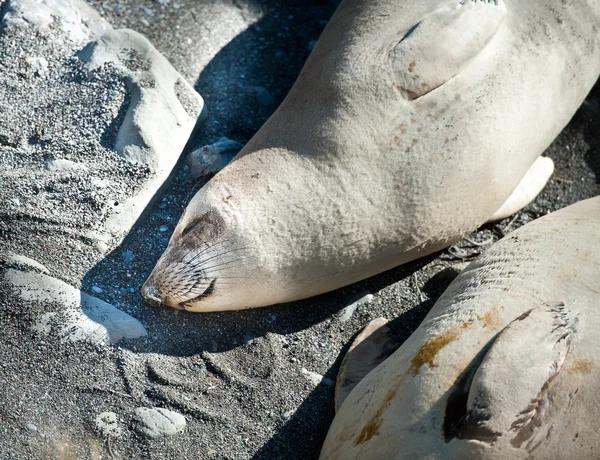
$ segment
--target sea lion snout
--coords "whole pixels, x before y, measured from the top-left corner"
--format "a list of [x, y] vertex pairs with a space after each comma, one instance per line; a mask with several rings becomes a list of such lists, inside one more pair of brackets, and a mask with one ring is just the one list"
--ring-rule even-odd
[[171, 306], [175, 308], [180, 308], [177, 303], [173, 304], [172, 300], [166, 293], [161, 290], [161, 284], [157, 281], [154, 270], [144, 284], [141, 289], [142, 296], [147, 303], [153, 306], [158, 306], [162, 305]]
[[159, 305], [162, 303], [161, 294], [159, 290], [151, 284], [150, 279], [148, 279], [144, 284], [141, 290], [142, 295], [146, 302], [153, 305]]
[[141, 289], [142, 296], [151, 305], [163, 305], [179, 309], [191, 309], [192, 305], [212, 295], [215, 290], [216, 278], [226, 270], [231, 262], [229, 255], [234, 252], [228, 246], [228, 240], [224, 236], [226, 229], [225, 222], [218, 209], [192, 203], [184, 212], [171, 237], [169, 244]]
[[197, 272], [190, 269], [189, 264], [184, 261], [173, 261], [163, 256], [144, 284], [141, 289], [141, 293], [146, 302], [154, 306], [163, 305], [179, 309], [185, 309], [184, 304], [198, 296], [205, 291], [210, 284], [210, 280], [206, 282], [202, 272]]
[[208, 303], [214, 303], [216, 297], [223, 298], [236, 275], [236, 267], [243, 260], [242, 251], [239, 247], [232, 247], [228, 238], [218, 238], [224, 232], [224, 224], [216, 212], [204, 213], [198, 218], [197, 213], [188, 211], [175, 230], [167, 248], [148, 277], [141, 290], [142, 297], [151, 305], [162, 305], [185, 310], [198, 310]]
[[177, 296], [172, 295], [168, 285], [161, 284], [160, 277], [156, 278], [154, 271], [145, 282], [141, 289], [141, 294], [145, 301], [151, 305], [156, 306], [164, 305], [178, 309], [185, 309], [184, 301], [183, 303]]

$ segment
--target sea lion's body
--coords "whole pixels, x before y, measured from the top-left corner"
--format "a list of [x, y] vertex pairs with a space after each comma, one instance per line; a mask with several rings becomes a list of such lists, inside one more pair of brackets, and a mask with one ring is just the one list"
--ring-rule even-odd
[[488, 220], [506, 201], [536, 159], [565, 126], [592, 87], [600, 71], [600, 3], [591, 0], [573, 1], [547, 0], [532, 2], [521, 0], [476, 1], [470, 0], [371, 1], [347, 0], [342, 3], [322, 35], [286, 100], [231, 163], [194, 196], [172, 237], [171, 242], [142, 291], [146, 298], [189, 310], [204, 311], [255, 307], [308, 297], [346, 285], [443, 248]]
[[600, 198], [593, 198], [576, 204], [530, 223], [494, 245], [461, 273], [437, 302], [415, 333], [391, 356], [366, 376], [345, 399], [330, 429], [321, 454], [322, 459], [382, 458], [391, 459], [567, 459], [590, 460], [600, 458], [600, 394], [598, 387], [600, 374]]

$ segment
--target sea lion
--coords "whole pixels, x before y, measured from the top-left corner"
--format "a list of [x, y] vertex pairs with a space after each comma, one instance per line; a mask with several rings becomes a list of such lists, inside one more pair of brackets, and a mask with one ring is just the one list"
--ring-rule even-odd
[[212, 178], [192, 199], [175, 229], [168, 246], [141, 291], [148, 301], [193, 311], [229, 310], [262, 306], [313, 296], [361, 280], [452, 244], [493, 217], [498, 219], [517, 210], [537, 194], [553, 169], [549, 159], [537, 159], [577, 110], [600, 73], [600, 3], [594, 0], [569, 1], [559, 0], [412, 0], [344, 0], [334, 14], [285, 100], [230, 164]]
[[[600, 377], [600, 250], [600, 196], [545, 216], [517, 230], [494, 245], [461, 273], [450, 285], [412, 336], [394, 353], [359, 382], [342, 404], [327, 435], [321, 454], [321, 459], [387, 458], [406, 459], [597, 459], [600, 454], [600, 393], [597, 388]], [[366, 347], [376, 365], [377, 347], [386, 352], [389, 348], [381, 338], [386, 331], [378, 331], [375, 342]], [[366, 355], [362, 353], [358, 362], [345, 362], [355, 370], [344, 374], [357, 376], [356, 370], [365, 369]]]

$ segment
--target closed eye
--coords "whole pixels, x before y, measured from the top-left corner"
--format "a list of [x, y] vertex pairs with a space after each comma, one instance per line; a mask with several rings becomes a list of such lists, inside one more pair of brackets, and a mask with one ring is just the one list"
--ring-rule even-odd
[[219, 237], [226, 227], [222, 217], [216, 212], [210, 209], [208, 212], [192, 220], [181, 232], [181, 236], [184, 237], [194, 230], [198, 226], [200, 225], [198, 235], [196, 235], [208, 241], [212, 241]]
[[203, 220], [204, 216], [202, 216], [198, 218], [189, 223], [183, 230], [181, 234], [183, 237], [187, 235]]

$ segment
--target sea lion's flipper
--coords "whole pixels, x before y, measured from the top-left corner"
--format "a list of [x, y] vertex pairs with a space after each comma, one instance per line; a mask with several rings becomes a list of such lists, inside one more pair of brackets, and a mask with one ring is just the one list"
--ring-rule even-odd
[[544, 437], [548, 430], [548, 410], [553, 400], [553, 382], [560, 373], [569, 351], [577, 319], [570, 317], [561, 301], [551, 304], [545, 304], [525, 313], [508, 325], [494, 341], [474, 374], [466, 400], [465, 411], [461, 418], [456, 434], [457, 438], [492, 443], [500, 436], [511, 436], [510, 442], [514, 447], [531, 446], [537, 432], [543, 432]]
[[548, 181], [554, 170], [554, 163], [549, 157], [539, 157], [528, 170], [516, 188], [505, 202], [490, 218], [487, 222], [494, 222], [505, 218], [519, 211], [537, 197]]
[[406, 99], [413, 100], [429, 92], [445, 83], [458, 74], [484, 49], [496, 33], [506, 14], [506, 7], [503, 0], [457, 0], [450, 6], [439, 9], [428, 15], [407, 31], [402, 39], [389, 54], [390, 62], [396, 71], [397, 87]]
[[335, 408], [336, 412], [353, 388], [372, 370], [376, 367], [394, 352], [399, 346], [399, 344], [392, 334], [387, 324], [389, 322], [383, 318], [377, 318], [369, 323], [356, 338], [345, 355], [340, 367], [336, 381], [335, 394]]

